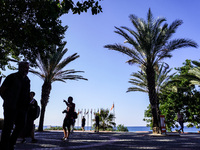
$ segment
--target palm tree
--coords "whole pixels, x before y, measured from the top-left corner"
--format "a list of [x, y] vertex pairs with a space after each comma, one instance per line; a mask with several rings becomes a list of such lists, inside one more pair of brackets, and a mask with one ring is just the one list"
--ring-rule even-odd
[[63, 70], [65, 66], [66, 66], [71, 62], [78, 58], [80, 56], [76, 53], [62, 60], [63, 56], [65, 55], [68, 50], [66, 49], [64, 49], [65, 43], [63, 46], [59, 46], [57, 49], [55, 45], [53, 46], [52, 47], [52, 51], [54, 51], [54, 53], [43, 55], [38, 54], [38, 56], [36, 62], [36, 67], [38, 67], [40, 71], [31, 69], [30, 72], [40, 77], [44, 82], [42, 86], [41, 103], [41, 112], [39, 124], [38, 131], [43, 131], [43, 127], [45, 111], [47, 104], [49, 101], [49, 96], [51, 91], [52, 85], [53, 82], [57, 81], [66, 82], [66, 80], [77, 80], [79, 79], [88, 80], [79, 75], [75, 75], [75, 73], [80, 73], [84, 71], [76, 71], [73, 69], [67, 70]]
[[[170, 75], [168, 74], [170, 73], [172, 69], [169, 69], [169, 66], [167, 64], [163, 63], [162, 64], [157, 66], [158, 68], [155, 73], [156, 73], [155, 76], [156, 93], [158, 94], [165, 88], [171, 77], [172, 77], [176, 74], [174, 73]], [[131, 74], [132, 77], [134, 77], [130, 79], [129, 84], [130, 82], [133, 86], [128, 88], [127, 92], [133, 92], [138, 91], [148, 93], [147, 78], [145, 71], [145, 68], [141, 68], [141, 70], [137, 72]]]
[[126, 39], [125, 43], [131, 44], [131, 48], [120, 44], [116, 44], [106, 45], [104, 47], [110, 50], [114, 50], [120, 52], [129, 56], [131, 58], [127, 62], [130, 64], [138, 64], [145, 67], [145, 71], [147, 80], [147, 84], [149, 99], [151, 105], [153, 120], [153, 128], [155, 134], [160, 132], [159, 124], [160, 120], [159, 115], [159, 103], [156, 92], [155, 75], [156, 64], [160, 63], [164, 58], [168, 58], [173, 57], [171, 53], [173, 50], [185, 47], [197, 47], [197, 43], [191, 40], [182, 38], [178, 39], [171, 40], [172, 35], [175, 33], [177, 28], [183, 23], [182, 20], [176, 20], [170, 25], [164, 23], [167, 19], [163, 18], [154, 19], [150, 9], [148, 10], [147, 17], [147, 21], [134, 15], [130, 15], [129, 17], [136, 31], [124, 26], [120, 28], [116, 27], [116, 33], [122, 36]]
[[113, 121], [115, 117], [114, 114], [110, 113], [108, 109], [104, 110], [106, 109], [101, 109], [99, 115], [99, 128], [100, 128], [104, 129], [102, 130], [105, 131], [105, 129], [110, 128], [114, 128], [112, 127], [116, 125], [117, 124]]

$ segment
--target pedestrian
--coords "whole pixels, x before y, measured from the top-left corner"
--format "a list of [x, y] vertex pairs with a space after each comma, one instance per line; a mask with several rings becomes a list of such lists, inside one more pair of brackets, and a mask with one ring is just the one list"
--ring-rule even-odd
[[37, 142], [37, 141], [34, 136], [35, 130], [34, 120], [37, 119], [38, 115], [37, 112], [38, 114], [38, 104], [34, 97], [35, 96], [35, 92], [31, 91], [33, 92], [30, 92], [30, 102], [28, 111], [26, 121], [25, 127], [23, 131], [22, 132], [22, 139], [21, 143], [25, 143], [26, 141], [25, 137], [31, 137], [33, 143]]
[[86, 120], [84, 116], [82, 118], [82, 131], [85, 131], [85, 124]]
[[99, 116], [96, 112], [95, 119], [95, 123], [96, 121], [95, 128], [95, 132], [99, 132]]
[[[14, 146], [19, 135], [25, 124], [25, 118], [27, 113], [28, 107], [30, 100], [30, 81], [28, 77], [27, 76], [29, 69], [29, 63], [27, 62], [20, 62], [18, 68], [18, 72], [8, 75], [4, 81], [0, 89], [0, 94], [3, 100], [4, 118], [4, 125], [2, 130], [1, 139], [1, 150], [10, 150], [14, 149]], [[13, 129], [13, 128], [15, 124], [15, 128]], [[11, 134], [12, 129], [13, 131]]]
[[[62, 128], [63, 126], [64, 135], [63, 140], [65, 140], [65, 141], [69, 139], [70, 131], [70, 126], [73, 125], [74, 114], [75, 110], [75, 104], [73, 102], [73, 97], [69, 96], [68, 98], [68, 102], [65, 100], [62, 101], [65, 102], [67, 106], [67, 107], [68, 108], [61, 113], [66, 113], [66, 115], [63, 121], [63, 124]], [[67, 126], [67, 130], [66, 132], [66, 128]]]
[[182, 129], [183, 134], [184, 132], [183, 128], [184, 128], [183, 122], [184, 124], [183, 115], [184, 114], [180, 113], [180, 110], [177, 115], [178, 121], [181, 127], [178, 131], [180, 134]]

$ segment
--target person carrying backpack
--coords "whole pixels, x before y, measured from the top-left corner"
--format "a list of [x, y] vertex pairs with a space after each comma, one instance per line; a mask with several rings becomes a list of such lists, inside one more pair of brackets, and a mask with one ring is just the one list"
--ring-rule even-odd
[[32, 91], [31, 93], [30, 91], [30, 100], [31, 98], [29, 105], [26, 121], [26, 124], [24, 130], [22, 132], [22, 139], [21, 143], [25, 143], [26, 141], [25, 137], [31, 137], [33, 143], [37, 142], [37, 141], [34, 137], [35, 129], [34, 120], [36, 120], [39, 116], [39, 112], [38, 108], [39, 110], [38, 106], [39, 107], [37, 102], [34, 98], [35, 94], [36, 93]]

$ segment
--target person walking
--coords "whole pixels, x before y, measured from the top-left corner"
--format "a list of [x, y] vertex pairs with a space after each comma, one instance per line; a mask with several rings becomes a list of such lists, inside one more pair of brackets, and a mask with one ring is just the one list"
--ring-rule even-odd
[[33, 143], [37, 142], [37, 141], [34, 136], [35, 132], [35, 129], [34, 120], [37, 119], [38, 115], [37, 112], [38, 114], [38, 104], [34, 97], [35, 96], [35, 92], [31, 91], [30, 94], [30, 102], [28, 111], [26, 121], [25, 127], [22, 133], [22, 139], [21, 143], [25, 143], [26, 141], [25, 137], [31, 137]]
[[184, 124], [183, 115], [184, 114], [180, 113], [180, 110], [177, 115], [178, 121], [181, 127], [178, 131], [180, 134], [182, 129], [183, 134], [184, 132], [184, 128], [183, 130], [184, 127], [183, 122]]
[[86, 120], [84, 116], [82, 118], [82, 131], [85, 131], [85, 124]]
[[[66, 115], [63, 121], [63, 126], [62, 126], [64, 133], [64, 135], [63, 140], [67, 140], [69, 139], [70, 131], [70, 126], [73, 125], [74, 114], [75, 110], [75, 104], [73, 103], [73, 99], [70, 95], [70, 97], [68, 97], [68, 102], [65, 100], [62, 101], [65, 102], [67, 106], [67, 107], [68, 108], [61, 113], [66, 113]], [[66, 132], [66, 128], [67, 126], [67, 130]]]
[[95, 132], [99, 132], [99, 116], [96, 112], [95, 119], [96, 124], [95, 127]]
[[[14, 149], [14, 146], [19, 135], [25, 124], [25, 120], [30, 100], [30, 81], [28, 77], [27, 76], [29, 69], [29, 63], [27, 62], [20, 62], [18, 68], [18, 72], [8, 75], [0, 88], [0, 94], [3, 100], [4, 118], [4, 123], [1, 136], [1, 150], [10, 150]], [[14, 131], [11, 133], [12, 129]], [[13, 129], [14, 124], [15, 128]]]

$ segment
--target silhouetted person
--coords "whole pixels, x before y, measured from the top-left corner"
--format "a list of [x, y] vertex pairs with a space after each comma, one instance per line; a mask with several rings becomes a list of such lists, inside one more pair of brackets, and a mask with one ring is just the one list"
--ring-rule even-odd
[[[30, 81], [28, 77], [27, 76], [29, 68], [29, 63], [27, 62], [19, 62], [18, 72], [8, 75], [4, 81], [0, 89], [0, 94], [4, 101], [3, 103], [4, 113], [4, 125], [2, 130], [1, 139], [1, 150], [8, 150], [13, 149], [20, 132], [23, 128], [25, 123], [25, 119], [27, 112], [28, 107], [30, 100]], [[15, 126], [14, 130], [13, 128], [14, 124]], [[11, 134], [12, 128], [13, 132]]]
[[85, 131], [85, 124], [86, 120], [84, 116], [82, 118], [82, 131]]
[[95, 132], [99, 132], [99, 116], [96, 112], [95, 119], [96, 124], [95, 127]]
[[180, 124], [181, 128], [178, 130], [180, 134], [181, 130], [182, 130], [183, 134], [184, 132], [183, 128], [184, 128], [183, 124], [184, 122], [183, 118], [183, 114], [179, 112], [178, 112], [177, 116], [179, 124]]
[[36, 100], [34, 98], [35, 94], [36, 93], [32, 91], [31, 93], [30, 91], [30, 100], [28, 112], [27, 114], [25, 127], [23, 131], [22, 132], [22, 139], [23, 137], [22, 143], [25, 143], [26, 141], [25, 137], [31, 137], [33, 143], [36, 142], [37, 142], [37, 141], [34, 136], [35, 128], [34, 121], [37, 117], [37, 108], [38, 104]]
[[[65, 102], [67, 106], [67, 107], [68, 108], [61, 113], [66, 113], [66, 115], [63, 122], [63, 127], [64, 135], [63, 140], [67, 140], [69, 139], [70, 131], [70, 126], [73, 125], [74, 114], [75, 110], [75, 104], [71, 101], [73, 101], [73, 99], [70, 95], [70, 97], [68, 97], [68, 103], [65, 99], [63, 102]], [[67, 133], [66, 128], [66, 126], [68, 131]]]

